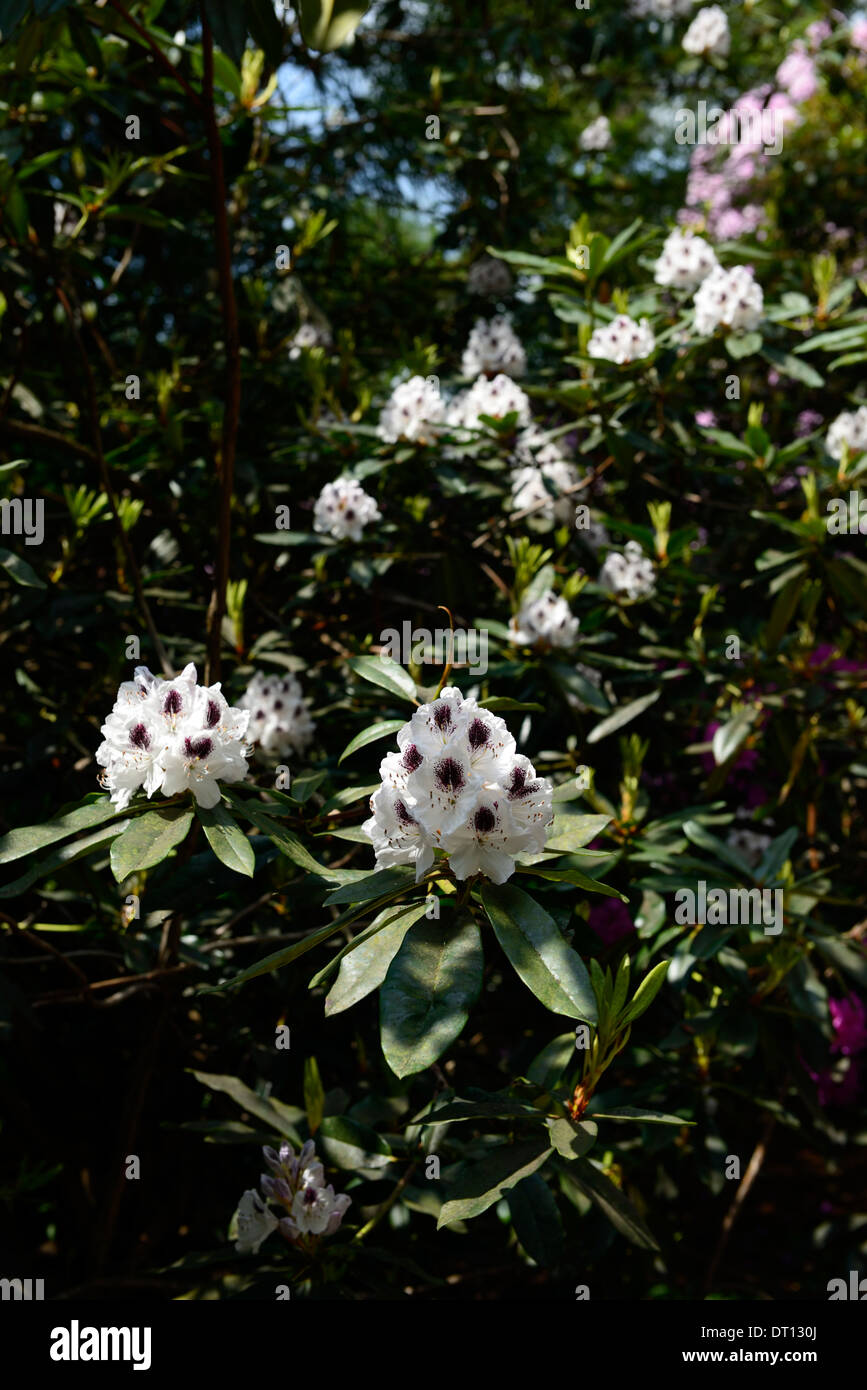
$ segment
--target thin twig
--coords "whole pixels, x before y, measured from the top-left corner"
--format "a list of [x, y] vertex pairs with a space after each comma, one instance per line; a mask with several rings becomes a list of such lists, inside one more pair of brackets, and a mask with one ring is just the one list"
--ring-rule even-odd
[[708, 1292], [712, 1287], [716, 1271], [725, 1252], [733, 1226], [762, 1167], [770, 1140], [776, 1124], [776, 1117], [772, 1115], [767, 1119], [764, 1129], [751, 1157], [750, 1161], [723, 1221], [719, 1240], [705, 1278], [705, 1291]]

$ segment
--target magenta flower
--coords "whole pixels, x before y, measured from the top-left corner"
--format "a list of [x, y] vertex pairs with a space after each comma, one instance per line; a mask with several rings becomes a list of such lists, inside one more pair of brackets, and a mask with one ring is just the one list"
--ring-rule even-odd
[[829, 1006], [835, 1037], [831, 1047], [831, 1052], [850, 1057], [864, 1050], [867, 1045], [867, 1011], [862, 1001], [853, 995], [839, 999], [829, 998]]
[[590, 908], [588, 923], [607, 947], [611, 946], [634, 932], [634, 925], [627, 906], [618, 899], [608, 898]]

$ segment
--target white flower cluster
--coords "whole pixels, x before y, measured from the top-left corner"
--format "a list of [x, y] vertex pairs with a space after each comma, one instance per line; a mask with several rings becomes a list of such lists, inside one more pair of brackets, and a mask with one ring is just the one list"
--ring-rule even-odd
[[588, 352], [591, 357], [610, 361], [621, 366], [647, 357], [655, 350], [655, 338], [645, 318], [637, 323], [627, 315], [621, 313], [609, 323], [595, 330], [589, 341]]
[[104, 741], [96, 752], [96, 761], [104, 770], [99, 779], [120, 811], [126, 809], [133, 793], [141, 787], [150, 799], [157, 790], [169, 797], [190, 789], [199, 805], [211, 809], [221, 801], [219, 782], [237, 783], [246, 777], [248, 751], [245, 742], [250, 713], [230, 706], [221, 692], [220, 683], [207, 687], [198, 687], [196, 667], [189, 663], [173, 681], [155, 677], [145, 666], [136, 667], [133, 680], [121, 683], [113, 709], [101, 730]]
[[460, 881], [480, 873], [501, 885], [514, 873], [516, 854], [542, 852], [548, 826], [553, 818], [551, 782], [537, 777], [531, 762], [519, 753], [504, 721], [452, 687], [445, 687], [435, 700], [420, 707], [398, 733], [398, 752], [389, 753], [379, 766], [382, 784], [369, 801], [372, 815], [361, 827], [373, 843], [378, 868], [414, 863], [417, 882], [432, 864], [436, 849], [446, 852], [450, 869]]
[[600, 587], [616, 595], [621, 595], [630, 600], [649, 598], [655, 591], [655, 577], [653, 563], [643, 552], [641, 547], [636, 541], [628, 541], [623, 553], [613, 551], [606, 557], [597, 581]]
[[826, 448], [830, 457], [838, 461], [843, 458], [844, 446], [848, 451], [850, 457], [854, 457], [867, 450], [867, 406], [861, 406], [855, 412], [843, 411], [830, 425], [826, 440]]
[[251, 711], [246, 738], [265, 754], [282, 757], [292, 753], [302, 754], [311, 741], [316, 726], [310, 715], [307, 701], [303, 698], [302, 689], [297, 679], [291, 674], [283, 678], [256, 671], [239, 702], [239, 707]]
[[474, 429], [482, 427], [480, 416], [485, 415], [500, 419], [513, 412], [517, 414], [519, 425], [525, 426], [530, 424], [530, 405], [528, 396], [511, 378], [501, 373], [492, 379], [481, 375], [469, 390], [461, 392], [453, 399], [447, 414], [447, 423], [452, 428]]
[[373, 498], [366, 494], [355, 479], [340, 478], [333, 482], [326, 484], [315, 503], [313, 527], [316, 532], [327, 534], [338, 540], [349, 538], [356, 542], [361, 540], [363, 528], [372, 522], [381, 519], [381, 514]]
[[[335, 1194], [333, 1187], [325, 1184], [324, 1166], [316, 1159], [314, 1142], [308, 1139], [297, 1157], [292, 1146], [284, 1141], [278, 1152], [268, 1146], [263, 1147], [263, 1154], [273, 1175], [263, 1174], [260, 1179], [261, 1192], [251, 1189], [244, 1192], [235, 1215], [237, 1237], [234, 1248], [240, 1253], [257, 1253], [264, 1240], [277, 1228], [291, 1243], [306, 1242], [305, 1238], [331, 1235], [337, 1230], [352, 1200], [347, 1194]], [[287, 1214], [278, 1218], [267, 1202], [273, 1202]]]
[[515, 445], [514, 458], [516, 465], [512, 471], [510, 508], [514, 511], [531, 511], [528, 521], [549, 524], [571, 524], [574, 512], [574, 503], [569, 493], [579, 482], [578, 470], [561, 454], [556, 442], [546, 439], [544, 432], [533, 424], [519, 434]]
[[308, 321], [300, 325], [290, 342], [289, 360], [297, 360], [301, 355], [302, 351], [320, 347], [327, 348], [331, 346], [331, 338], [326, 329], [317, 327], [313, 322]]
[[664, 242], [662, 252], [654, 267], [654, 280], [660, 286], [691, 290], [696, 289], [719, 264], [711, 245], [701, 237], [681, 228], [675, 228]]
[[695, 329], [700, 336], [709, 336], [719, 328], [752, 330], [760, 324], [763, 314], [763, 292], [747, 266], [736, 266], [726, 269], [718, 265], [704, 280], [694, 295]]
[[470, 293], [487, 296], [504, 295], [512, 289], [512, 276], [505, 262], [488, 254], [484, 254], [469, 267], [467, 278], [467, 288]]
[[505, 315], [498, 315], [488, 321], [479, 317], [470, 333], [467, 345], [462, 356], [462, 374], [466, 377], [473, 377], [483, 373], [491, 375], [503, 373], [511, 377], [522, 376], [526, 370], [526, 356], [525, 349], [515, 333], [509, 317]]
[[730, 34], [727, 15], [719, 5], [714, 4], [700, 10], [691, 23], [684, 36], [682, 43], [683, 49], [689, 54], [695, 56], [727, 56], [730, 49]]
[[582, 150], [587, 151], [605, 150], [612, 144], [612, 138], [609, 120], [602, 114], [582, 131], [579, 142]]
[[537, 598], [523, 602], [517, 614], [510, 619], [509, 634], [511, 641], [517, 645], [569, 648], [576, 643], [580, 622], [572, 613], [565, 599], [549, 589]]
[[416, 375], [395, 387], [381, 413], [376, 433], [385, 441], [393, 443], [401, 440], [427, 442], [436, 437], [445, 420], [446, 407], [435, 380]]

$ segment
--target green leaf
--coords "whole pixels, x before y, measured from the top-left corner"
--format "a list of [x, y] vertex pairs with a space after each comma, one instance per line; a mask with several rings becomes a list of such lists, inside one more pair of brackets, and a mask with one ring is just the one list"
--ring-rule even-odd
[[572, 1018], [596, 1021], [596, 1004], [588, 973], [580, 957], [566, 942], [549, 914], [530, 896], [511, 884], [497, 886], [486, 882], [482, 894], [482, 902], [500, 945], [518, 974], [534, 995], [549, 1009]]
[[607, 1119], [653, 1124], [673, 1125], [677, 1126], [688, 1125], [693, 1125], [695, 1121], [690, 1121], [676, 1115], [628, 1106], [624, 1106], [597, 1111], [588, 1112], [586, 1118], [591, 1121]]
[[610, 822], [612, 816], [575, 814], [568, 811], [556, 813], [545, 848], [546, 852], [568, 853], [579, 850], [595, 839]]
[[247, 27], [244, 10], [237, 0], [202, 0], [205, 16], [213, 32], [214, 39], [219, 48], [232, 60], [236, 67], [240, 67], [245, 48]]
[[508, 711], [517, 712], [522, 711], [545, 712], [545, 706], [536, 702], [519, 701], [506, 697], [488, 697], [483, 703], [485, 709], [492, 711]]
[[655, 1250], [660, 1248], [633, 1205], [624, 1193], [593, 1165], [591, 1160], [583, 1158], [562, 1171], [566, 1181], [571, 1183], [598, 1205], [615, 1227], [633, 1243], [641, 1248]]
[[534, 1059], [527, 1072], [527, 1078], [547, 1091], [552, 1090], [559, 1082], [565, 1070], [575, 1060], [575, 1034], [570, 1032], [556, 1037], [541, 1050]]
[[238, 814], [249, 821], [272, 841], [290, 861], [310, 873], [326, 878], [332, 877], [332, 871], [313, 857], [295, 834], [287, 828], [274, 821], [267, 808], [253, 796], [245, 796], [236, 792], [230, 787], [224, 787], [224, 795]]
[[37, 861], [24, 875], [0, 888], [0, 899], [17, 896], [32, 886], [35, 882], [74, 861], [98, 852], [108, 847], [132, 823], [128, 820], [123, 820], [107, 829], [103, 828], [60, 848], [45, 858]]
[[279, 66], [282, 58], [284, 37], [284, 28], [276, 16], [272, 0], [243, 0], [249, 30], [256, 45], [264, 52], [268, 65], [275, 69]]
[[139, 817], [112, 843], [110, 858], [112, 872], [117, 882], [121, 883], [133, 872], [152, 868], [164, 860], [174, 848], [185, 839], [193, 820], [193, 811], [177, 806], [150, 811]]
[[381, 870], [373, 870], [357, 880], [340, 886], [328, 894], [325, 905], [329, 907], [346, 903], [355, 903], [370, 902], [386, 895], [390, 895], [402, 888], [410, 888], [415, 886], [415, 870], [410, 866], [401, 866]]
[[621, 1026], [630, 1023], [639, 1017], [647, 1010], [659, 991], [666, 977], [670, 961], [662, 961], [653, 968], [641, 983], [621, 1019]]
[[44, 589], [48, 586], [36, 573], [28, 562], [8, 549], [0, 548], [0, 564], [9, 574], [12, 579], [21, 586]]
[[725, 338], [725, 346], [729, 356], [735, 359], [741, 359], [754, 354], [762, 349], [763, 342], [762, 335], [757, 332], [750, 332], [742, 335], [730, 334]]
[[437, 1108], [417, 1116], [413, 1122], [428, 1125], [451, 1123], [470, 1120], [507, 1119], [525, 1119], [540, 1122], [545, 1118], [544, 1113], [537, 1108], [505, 1096], [486, 1100], [455, 1099]]
[[533, 1173], [510, 1190], [507, 1200], [513, 1227], [521, 1246], [536, 1264], [546, 1268], [557, 1265], [562, 1257], [564, 1241], [564, 1230], [556, 1200], [548, 1185], [539, 1173]]
[[469, 1219], [482, 1213], [499, 1200], [503, 1192], [510, 1190], [541, 1167], [553, 1152], [546, 1141], [535, 1140], [519, 1144], [507, 1144], [499, 1146], [478, 1163], [462, 1165], [456, 1180], [449, 1188], [450, 1198], [443, 1204], [438, 1220], [438, 1229], [453, 1222]]
[[317, 1062], [315, 1057], [305, 1057], [304, 1065], [303, 1088], [305, 1109], [311, 1135], [315, 1134], [322, 1121], [324, 1113], [325, 1094], [320, 1075]]
[[401, 729], [406, 721], [399, 719], [384, 721], [369, 726], [353, 738], [343, 751], [338, 759], [338, 766], [348, 757], [362, 747], [395, 733]]
[[400, 698], [416, 703], [416, 686], [412, 678], [404, 668], [390, 658], [381, 656], [362, 656], [349, 659], [348, 664], [351, 670], [364, 680], [383, 688]]
[[589, 1119], [576, 1124], [567, 1118], [548, 1120], [548, 1129], [551, 1145], [562, 1156], [571, 1161], [581, 1157], [593, 1147], [597, 1138], [597, 1126]]
[[336, 958], [311, 982], [311, 988], [340, 961], [338, 978], [325, 1000], [325, 1014], [330, 1017], [351, 1007], [382, 984], [409, 928], [425, 914], [426, 902], [396, 909], [385, 908], [364, 932], [343, 948]]
[[606, 896], [619, 898], [622, 902], [628, 902], [628, 898], [619, 891], [584, 874], [580, 870], [569, 868], [563, 869], [549, 868], [547, 863], [533, 865], [517, 865], [517, 872], [532, 874], [547, 881], [570, 883], [587, 891], [599, 893]]
[[385, 1139], [374, 1131], [348, 1116], [330, 1116], [324, 1118], [319, 1129], [319, 1144], [324, 1155], [330, 1163], [339, 1168], [356, 1172], [370, 1180], [384, 1176], [383, 1172], [393, 1161], [391, 1149]]
[[227, 1094], [245, 1111], [263, 1121], [274, 1132], [297, 1144], [301, 1142], [296, 1125], [303, 1117], [303, 1112], [297, 1108], [288, 1106], [274, 1099], [261, 1097], [236, 1077], [222, 1074], [212, 1074], [190, 1069], [190, 1075], [210, 1090]]
[[29, 8], [29, 0], [1, 0], [0, 5], [0, 39], [4, 42], [10, 38], [14, 30]]
[[207, 839], [218, 859], [231, 870], [252, 877], [255, 871], [255, 855], [250, 841], [223, 805], [219, 804], [211, 809], [197, 807], [197, 815], [204, 828]]
[[712, 746], [713, 757], [717, 766], [723, 765], [742, 745], [748, 736], [755, 721], [754, 715], [750, 713], [742, 713], [727, 722], [720, 725], [713, 735]]
[[481, 989], [484, 963], [481, 939], [478, 928], [470, 917], [451, 926], [435, 921], [425, 923], [408, 936], [392, 962], [380, 993], [380, 1022], [383, 1053], [390, 1068], [400, 1078], [420, 1072], [437, 1060], [462, 1032], [470, 1009]]
[[613, 714], [594, 727], [587, 736], [586, 742], [589, 744], [598, 742], [630, 722], [653, 704], [660, 698], [661, 690], [655, 690], [649, 694], [641, 697], [615, 710]]
[[322, 52], [332, 51], [350, 40], [368, 8], [369, 0], [299, 0], [299, 14], [302, 36], [309, 47]]
[[95, 801], [87, 802], [44, 824], [13, 829], [0, 839], [0, 863], [7, 863], [32, 853], [81, 830], [97, 826], [109, 821], [129, 817], [130, 811], [118, 811], [107, 795]]
[[767, 360], [783, 374], [813, 389], [818, 389], [824, 386], [824, 379], [816, 369], [792, 354], [764, 345], [762, 349], [762, 355]]

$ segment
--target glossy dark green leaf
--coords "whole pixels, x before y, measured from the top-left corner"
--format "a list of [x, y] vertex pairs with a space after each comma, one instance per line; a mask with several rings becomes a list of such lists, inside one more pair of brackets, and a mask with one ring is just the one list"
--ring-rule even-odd
[[212, 30], [215, 43], [239, 69], [245, 47], [247, 26], [244, 6], [237, 0], [203, 0], [203, 6], [206, 18]]
[[4, 568], [13, 580], [21, 586], [43, 589], [47, 587], [44, 581], [38, 576], [29, 563], [20, 556], [4, 548], [0, 548], [0, 567]]
[[563, 1170], [565, 1180], [578, 1188], [600, 1208], [616, 1228], [634, 1244], [645, 1249], [658, 1250], [658, 1244], [628, 1197], [588, 1159], [582, 1158]]
[[553, 1148], [566, 1159], [570, 1161], [581, 1157], [593, 1147], [597, 1138], [597, 1125], [590, 1119], [575, 1123], [566, 1117], [548, 1121], [549, 1140]]
[[390, 658], [379, 656], [363, 656], [352, 658], [348, 662], [349, 667], [364, 680], [385, 689], [400, 698], [415, 703], [416, 689], [415, 682], [406, 670]]
[[509, 1143], [497, 1146], [481, 1161], [463, 1163], [454, 1182], [448, 1187], [448, 1200], [443, 1204], [438, 1220], [438, 1228], [455, 1221], [466, 1220], [481, 1214], [496, 1202], [501, 1196], [540, 1168], [548, 1159], [553, 1151], [545, 1140], [536, 1139], [518, 1144]]
[[182, 806], [173, 806], [147, 812], [133, 821], [127, 829], [113, 841], [110, 854], [111, 869], [117, 882], [121, 883], [132, 873], [154, 867], [165, 859], [185, 838], [192, 824], [194, 812]]
[[323, 1155], [328, 1162], [339, 1168], [356, 1172], [368, 1178], [381, 1177], [393, 1160], [391, 1150], [386, 1140], [372, 1129], [347, 1116], [330, 1116], [323, 1119], [318, 1132], [318, 1143]]
[[357, 946], [354, 941], [342, 949], [338, 977], [325, 1000], [325, 1015], [331, 1016], [344, 1011], [378, 988], [384, 980], [392, 961], [399, 950], [408, 931], [425, 913], [427, 905], [423, 902], [400, 909], [385, 908], [361, 935], [364, 939]]
[[468, 917], [453, 924], [434, 921], [419, 925], [406, 938], [391, 965], [380, 993], [380, 1022], [383, 1053], [393, 1072], [401, 1078], [423, 1070], [437, 1060], [460, 1034], [481, 988], [484, 963], [481, 939], [477, 925]]
[[516, 971], [528, 987], [548, 1009], [572, 1018], [596, 1021], [596, 1004], [588, 973], [580, 957], [564, 939], [551, 916], [526, 893], [509, 883], [499, 886], [487, 883], [481, 893], [484, 907], [499, 942]]
[[587, 736], [587, 744], [593, 744], [598, 742], [629, 723], [640, 715], [660, 698], [662, 691], [657, 689], [617, 709], [609, 716], [594, 727]]
[[512, 1224], [520, 1244], [535, 1263], [545, 1268], [556, 1266], [562, 1257], [564, 1242], [564, 1230], [556, 1200], [549, 1186], [540, 1173], [533, 1173], [509, 1190], [507, 1199]]
[[359, 749], [395, 733], [401, 729], [406, 721], [399, 719], [381, 721], [368, 727], [355, 736], [345, 748], [338, 759], [338, 765]]
[[211, 809], [197, 807], [197, 815], [204, 828], [207, 839], [218, 859], [231, 870], [252, 877], [255, 871], [255, 855], [250, 841], [223, 805], [219, 804]]
[[236, 1077], [228, 1075], [206, 1073], [191, 1069], [191, 1073], [199, 1082], [210, 1090], [227, 1094], [244, 1111], [264, 1122], [273, 1132], [291, 1140], [296, 1145], [301, 1143], [296, 1125], [304, 1118], [304, 1112], [294, 1107], [287, 1106], [273, 1099], [260, 1096]]
[[77, 806], [58, 817], [43, 824], [13, 829], [0, 839], [0, 863], [7, 863], [30, 854], [79, 831], [98, 826], [106, 822], [130, 817], [130, 811], [118, 811], [107, 795], [96, 800]]

